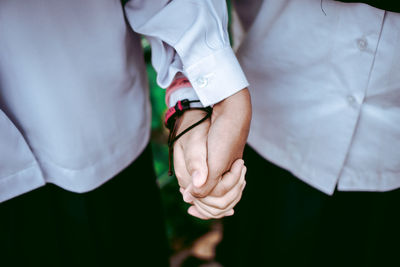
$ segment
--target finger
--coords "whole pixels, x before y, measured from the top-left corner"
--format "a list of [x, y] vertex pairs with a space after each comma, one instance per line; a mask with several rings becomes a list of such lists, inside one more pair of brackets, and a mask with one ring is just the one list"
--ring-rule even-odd
[[211, 218], [209, 217], [204, 215], [198, 211], [196, 207], [192, 206], [190, 208], [189, 206], [188, 213], [191, 215], [200, 219], [207, 220]]
[[226, 216], [230, 216], [233, 215], [233, 209], [228, 210], [223, 212], [221, 212], [217, 214], [213, 214], [208, 211], [197, 205], [192, 206], [194, 207], [199, 214], [205, 218], [210, 219], [218, 219], [222, 218]]
[[[181, 137], [176, 144], [181, 146], [183, 151], [186, 168], [192, 179], [192, 183], [197, 187], [199, 187], [206, 183], [208, 173], [207, 158], [207, 137], [210, 124], [209, 120], [204, 121], [204, 122], [192, 129]], [[204, 112], [197, 110], [187, 111], [183, 116], [182, 122], [179, 128], [179, 132], [180, 132], [189, 127], [204, 117]]]
[[189, 192], [189, 194], [187, 193], [185, 193], [185, 189], [181, 187], [180, 188], [179, 190], [182, 195], [182, 197], [184, 201], [185, 202], [191, 204], [193, 204], [194, 199], [195, 198], [191, 196]]
[[174, 153], [173, 157], [174, 161], [174, 169], [175, 175], [181, 188], [187, 188], [192, 181], [190, 174], [187, 172], [186, 165], [182, 148], [180, 145], [175, 145], [174, 148]]
[[195, 206], [199, 208], [199, 212], [200, 211], [205, 215], [209, 215], [210, 214], [215, 217], [220, 215], [228, 211], [233, 209], [235, 206], [240, 200], [241, 199], [243, 190], [245, 186], [245, 182], [242, 184], [238, 185], [235, 189], [235, 193], [234, 198], [232, 198], [228, 201], [221, 205], [223, 207], [219, 208], [215, 208], [214, 206], [203, 204], [205, 203], [195, 199], [194, 202], [193, 202]]
[[190, 193], [185, 193], [185, 189], [190, 188], [190, 185], [192, 181], [192, 179], [188, 172], [187, 173], [186, 165], [183, 152], [182, 147], [178, 145], [177, 144], [174, 148], [174, 166], [175, 176], [177, 177], [178, 183], [180, 187], [180, 191], [183, 197], [183, 200], [187, 203], [191, 203], [193, 202], [193, 198]]
[[[200, 199], [199, 199], [194, 203], [201, 205], [204, 209], [206, 206], [210, 213], [214, 214], [215, 213], [219, 211], [225, 211], [232, 208], [239, 201], [241, 197], [241, 195], [246, 183], [244, 179], [246, 171], [246, 167], [243, 167], [242, 170], [240, 182], [235, 185], [231, 190], [221, 197], [218, 197], [210, 196]], [[236, 203], [233, 206], [232, 203]]]
[[202, 210], [198, 208], [200, 207], [192, 206], [188, 209], [188, 213], [193, 216], [204, 220], [213, 219], [218, 219], [222, 218], [226, 216], [230, 216], [234, 214], [234, 210], [233, 209], [226, 212], [218, 216], [214, 216], [211, 214], [206, 213], [208, 212], [202, 211]]
[[190, 191], [193, 186], [192, 184], [188, 184], [190, 185], [185, 189], [187, 190], [183, 190], [182, 196], [183, 194], [183, 200], [187, 203], [193, 204], [194, 199], [195, 199], [190, 193]]
[[208, 173], [207, 158], [207, 141], [206, 134], [201, 128], [203, 127], [197, 128], [199, 129], [194, 128], [191, 132], [187, 133], [187, 136], [183, 139], [181, 143], [187, 172], [191, 177], [192, 182], [195, 187], [200, 187], [206, 182]]
[[[217, 184], [208, 196], [212, 196], [219, 197], [224, 195], [232, 189], [236, 184], [240, 182], [241, 176], [241, 172], [244, 165], [244, 161], [241, 159], [237, 159], [232, 166], [231, 170], [224, 174], [222, 178], [218, 180]], [[199, 198], [201, 198], [208, 197], [202, 195], [199, 197], [195, 190], [191, 190], [190, 193], [195, 196]], [[244, 180], [244, 177], [241, 179]], [[188, 189], [185, 190], [188, 191]]]
[[242, 193], [246, 183], [244, 179], [246, 171], [246, 167], [242, 167], [241, 176], [240, 182], [235, 185], [233, 189], [231, 189], [228, 193], [221, 197], [214, 197], [210, 196], [200, 199], [194, 199], [194, 204], [203, 215], [217, 217], [230, 210], [239, 202], [242, 196]]
[[[210, 196], [220, 197], [224, 195], [232, 189], [232, 188], [245, 179], [244, 175], [246, 171], [246, 167], [244, 165], [244, 161], [241, 159], [237, 159], [232, 166], [231, 170], [225, 173], [222, 177], [220, 181], [209, 195]], [[245, 169], [244, 174], [243, 173], [243, 169]]]

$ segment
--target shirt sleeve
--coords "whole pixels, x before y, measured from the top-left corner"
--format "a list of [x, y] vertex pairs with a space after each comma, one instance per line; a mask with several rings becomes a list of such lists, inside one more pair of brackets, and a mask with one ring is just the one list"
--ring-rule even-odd
[[227, 29], [228, 18], [225, 0], [131, 0], [125, 6], [126, 15], [131, 26], [135, 32], [145, 35], [152, 47], [152, 63], [158, 74], [157, 79], [158, 84], [164, 88], [168, 87], [178, 72], [182, 72], [190, 81], [197, 95], [204, 106], [208, 106], [219, 102], [249, 85], [230, 45]]

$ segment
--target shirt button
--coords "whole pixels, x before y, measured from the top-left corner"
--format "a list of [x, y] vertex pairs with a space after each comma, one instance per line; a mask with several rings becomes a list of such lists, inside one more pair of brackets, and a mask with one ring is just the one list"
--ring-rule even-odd
[[203, 88], [207, 86], [208, 84], [208, 79], [204, 77], [199, 77], [196, 81], [197, 86], [201, 88]]
[[353, 105], [356, 101], [355, 97], [351, 95], [348, 95], [347, 98], [348, 103], [351, 105]]
[[359, 49], [359, 50], [363, 51], [368, 47], [368, 43], [366, 39], [364, 38], [361, 38], [357, 39], [357, 45]]

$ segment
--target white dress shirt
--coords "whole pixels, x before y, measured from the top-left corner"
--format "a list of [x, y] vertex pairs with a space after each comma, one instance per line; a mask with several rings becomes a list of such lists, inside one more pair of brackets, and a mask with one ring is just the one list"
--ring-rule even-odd
[[243, 22], [240, 43], [237, 55], [249, 80], [253, 107], [253, 117], [249, 139], [249, 144], [266, 159], [290, 171], [303, 181], [328, 194], [332, 194], [334, 190], [385, 191], [400, 187], [400, 14], [382, 10], [360, 3], [347, 4], [328, 0], [317, 0], [245, 1], [237, 0], [237, 13]]
[[28, 0], [24, 1], [0, 0], [0, 202], [34, 189], [50, 182], [73, 192], [83, 192], [91, 190], [108, 180], [135, 159], [148, 143], [150, 130], [150, 108], [146, 75], [139, 34], [147, 35], [152, 46], [153, 52], [152, 62], [158, 72], [158, 82], [162, 87], [167, 87], [177, 72], [182, 72], [189, 78], [204, 105], [214, 104], [245, 87], [247, 82], [230, 47], [226, 29], [227, 19], [225, 0], [130, 0], [124, 8], [118, 0]]

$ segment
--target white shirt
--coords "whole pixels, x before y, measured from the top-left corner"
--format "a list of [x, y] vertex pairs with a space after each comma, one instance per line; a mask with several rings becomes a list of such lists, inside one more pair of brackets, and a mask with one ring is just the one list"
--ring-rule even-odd
[[244, 1], [236, 0], [238, 13], [244, 20], [242, 36], [243, 40], [238, 49], [238, 58], [249, 80], [253, 107], [253, 118], [248, 142], [257, 152], [270, 161], [290, 171], [303, 181], [328, 194], [332, 194], [337, 186], [338, 190], [386, 191], [400, 187], [400, 14], [385, 11], [360, 3], [347, 4], [335, 1], [319, 0]]
[[153, 64], [158, 72], [158, 83], [164, 87], [168, 86], [177, 72], [183, 72], [190, 80], [204, 105], [214, 104], [245, 87], [247, 82], [230, 47], [226, 29], [227, 17], [225, 0], [130, 0], [123, 9], [120, 1], [102, 0], [38, 0], [24, 1], [0, 0], [0, 202], [34, 189], [49, 182], [75, 192], [83, 192], [91, 190], [108, 180], [135, 159], [142, 151], [148, 142], [150, 130], [150, 107], [145, 69], [139, 35], [133, 32], [124, 16], [135, 31], [148, 37], [153, 49]]

